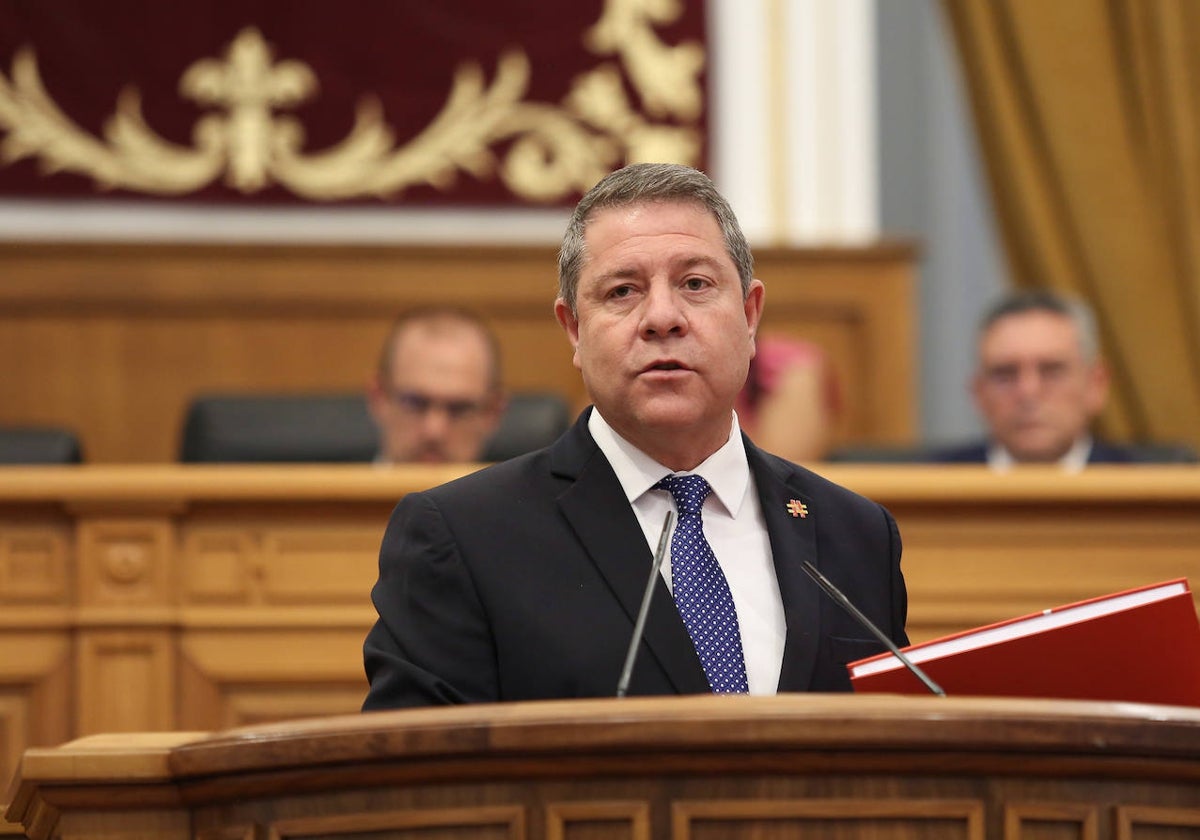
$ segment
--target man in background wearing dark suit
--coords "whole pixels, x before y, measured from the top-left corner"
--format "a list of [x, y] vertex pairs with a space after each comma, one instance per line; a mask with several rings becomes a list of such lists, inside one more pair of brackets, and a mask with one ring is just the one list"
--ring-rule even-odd
[[988, 439], [933, 454], [932, 461], [987, 464], [998, 471], [1023, 463], [1057, 464], [1068, 470], [1079, 470], [1089, 463], [1117, 463], [1135, 460], [1131, 451], [1092, 438], [1088, 428], [1107, 400], [1109, 381], [1107, 369], [1100, 357], [1095, 320], [1085, 303], [1044, 290], [1016, 292], [995, 303], [982, 317], [978, 334], [978, 362], [971, 386], [975, 403], [988, 428]]
[[819, 591], [800, 568], [804, 559], [813, 562], [898, 644], [905, 644], [906, 594], [900, 568], [901, 541], [894, 520], [881, 506], [755, 447], [740, 431], [732, 404], [746, 377], [764, 301], [764, 285], [753, 277], [753, 258], [730, 207], [704, 174], [684, 166], [635, 163], [606, 177], [579, 202], [564, 237], [559, 262], [560, 292], [554, 307], [594, 404], [551, 446], [402, 500], [392, 515], [380, 551], [380, 577], [371, 594], [379, 616], [363, 647], [370, 690], [363, 708], [614, 695], [667, 511], [677, 512], [668, 559], [655, 586], [629, 694], [849, 690], [846, 663], [884, 648]]

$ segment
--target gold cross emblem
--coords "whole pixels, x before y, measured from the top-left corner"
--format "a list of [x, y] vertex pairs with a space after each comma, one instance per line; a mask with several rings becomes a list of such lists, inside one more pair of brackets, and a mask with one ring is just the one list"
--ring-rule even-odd
[[808, 514], [808, 510], [806, 505], [795, 499], [793, 499], [788, 502], [787, 507], [788, 512], [794, 517], [806, 518]]

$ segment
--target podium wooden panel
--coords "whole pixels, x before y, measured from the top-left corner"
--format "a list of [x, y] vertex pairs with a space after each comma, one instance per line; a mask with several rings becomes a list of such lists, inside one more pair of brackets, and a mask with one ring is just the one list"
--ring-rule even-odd
[[[156, 730], [218, 730], [285, 719], [356, 711], [365, 693], [360, 646], [374, 615], [368, 595], [376, 576], [378, 545], [391, 509], [402, 495], [443, 482], [471, 468], [161, 466], [0, 468], [0, 786], [12, 776], [21, 751], [95, 733]], [[1094, 468], [1074, 477], [1036, 469], [1000, 476], [972, 467], [828, 466], [820, 472], [888, 506], [899, 522], [905, 545], [903, 565], [910, 593], [909, 632], [914, 641], [1134, 586], [1182, 576], [1200, 584], [1200, 471], [1192, 467]]]
[[[504, 377], [512, 389], [556, 391], [581, 408], [587, 399], [567, 341], [551, 312], [557, 288], [556, 248], [501, 246], [418, 247], [21, 243], [0, 243], [0, 424], [56, 423], [80, 433], [87, 461], [101, 464], [176, 461], [186, 405], [199, 392], [363, 391], [389, 324], [401, 309], [421, 304], [452, 303], [477, 308], [495, 327], [505, 352]], [[840, 441], [899, 443], [911, 441], [916, 429], [916, 376], [915, 253], [911, 245], [893, 243], [861, 248], [759, 249], [756, 270], [769, 289], [762, 331], [809, 339], [825, 348], [839, 376], [844, 410], [835, 433]]]
[[1200, 709], [1129, 704], [887, 696], [796, 695], [776, 697], [708, 697], [573, 701], [411, 710], [321, 719], [218, 733], [102, 736], [26, 753], [7, 816], [37, 840], [160, 838], [164, 840], [323, 838], [506, 838], [510, 840], [588, 838], [771, 840], [775, 838], [1006, 838], [1068, 837], [1123, 840], [1193, 836], [1200, 824]]

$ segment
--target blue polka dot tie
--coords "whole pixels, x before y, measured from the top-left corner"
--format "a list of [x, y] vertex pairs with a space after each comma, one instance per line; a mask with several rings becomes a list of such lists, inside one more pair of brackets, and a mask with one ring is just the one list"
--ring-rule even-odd
[[671, 543], [671, 570], [673, 595], [676, 605], [695, 647], [713, 693], [748, 693], [748, 684], [738, 621], [729, 585], [703, 532], [702, 506], [711, 489], [707, 481], [699, 475], [673, 475], [662, 479], [655, 487], [669, 491], [674, 497], [678, 511], [678, 521]]

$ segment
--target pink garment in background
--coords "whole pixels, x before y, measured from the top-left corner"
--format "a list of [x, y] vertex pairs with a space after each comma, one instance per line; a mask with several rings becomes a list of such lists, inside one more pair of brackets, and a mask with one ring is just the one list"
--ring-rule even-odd
[[839, 413], [841, 404], [840, 393], [826, 354], [821, 347], [813, 343], [795, 338], [776, 336], [760, 336], [756, 343], [756, 354], [751, 363], [746, 383], [735, 402], [735, 409], [743, 426], [752, 427], [757, 423], [758, 408], [764, 398], [775, 392], [785, 371], [793, 367], [812, 367], [820, 369], [826, 407], [831, 418]]

